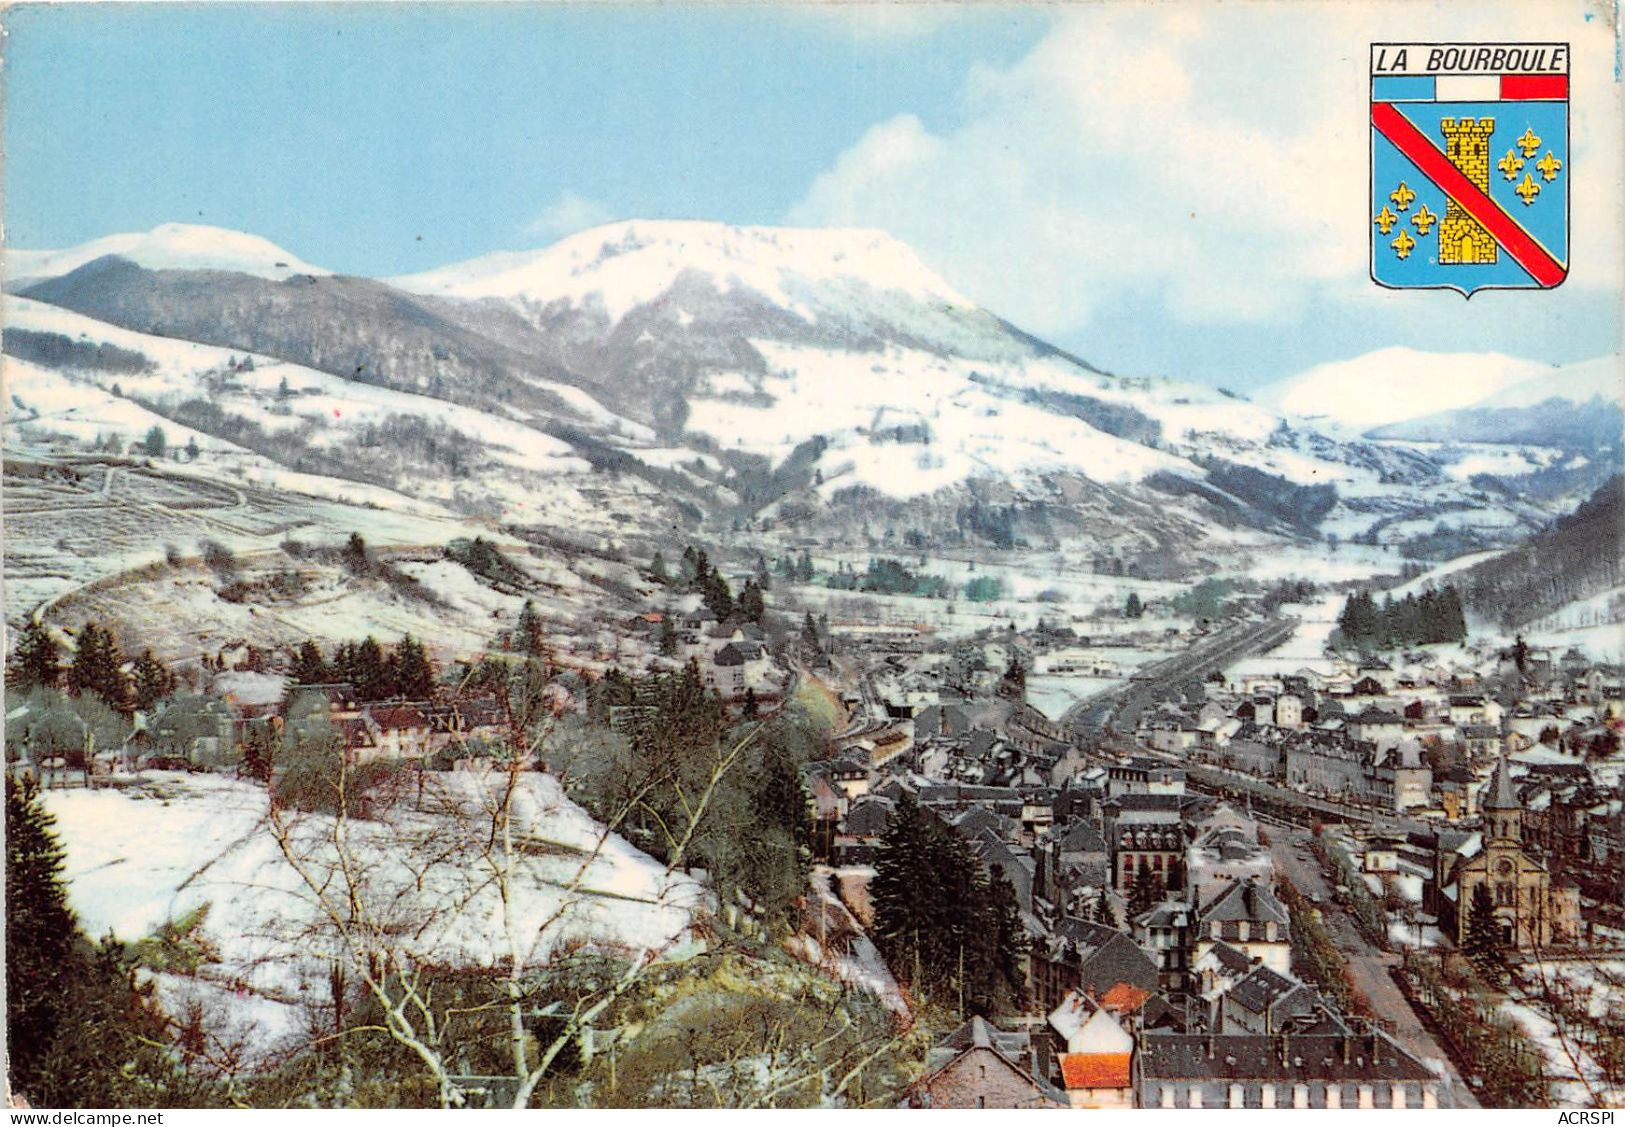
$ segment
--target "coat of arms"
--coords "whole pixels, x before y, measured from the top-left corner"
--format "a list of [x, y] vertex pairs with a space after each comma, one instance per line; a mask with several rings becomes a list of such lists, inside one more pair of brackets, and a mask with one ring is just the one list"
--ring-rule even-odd
[[1473, 44], [1373, 44], [1371, 50], [1371, 277], [1390, 288], [1448, 288], [1469, 296], [1479, 289], [1546, 289], [1560, 284], [1567, 274], [1569, 245], [1568, 45], [1559, 43]]

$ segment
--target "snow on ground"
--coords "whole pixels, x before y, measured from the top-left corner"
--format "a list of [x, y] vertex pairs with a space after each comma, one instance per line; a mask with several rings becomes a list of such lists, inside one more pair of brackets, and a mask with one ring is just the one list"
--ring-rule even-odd
[[920, 301], [972, 308], [973, 304], [926, 268], [911, 249], [882, 231], [745, 227], [694, 221], [638, 221], [611, 224], [576, 234], [538, 251], [500, 252], [414, 275], [389, 279], [390, 284], [412, 292], [466, 298], [499, 297], [543, 304], [560, 300], [601, 306], [612, 322], [667, 292], [681, 272], [709, 275], [723, 293], [735, 286], [751, 289], [791, 312], [814, 317], [817, 313], [798, 301], [797, 283], [856, 280], [867, 288], [904, 293]]
[[1262, 655], [1242, 657], [1224, 670], [1226, 676], [1233, 679], [1244, 674], [1282, 674], [1294, 672], [1305, 667], [1327, 674], [1333, 671], [1333, 662], [1325, 655], [1325, 647], [1346, 601], [1345, 595], [1328, 595], [1312, 604], [1290, 606], [1287, 610], [1301, 619], [1298, 627], [1282, 644]]
[[845, 923], [846, 928], [855, 934], [847, 951], [825, 950], [817, 938], [803, 934], [792, 936], [786, 946], [792, 954], [831, 973], [840, 980], [861, 987], [876, 997], [895, 1014], [908, 1018], [911, 1008], [891, 972], [857, 920], [830, 888], [828, 869], [816, 867], [810, 877], [812, 889], [822, 902], [824, 910]]
[[[864, 485], [895, 497], [916, 497], [982, 474], [1012, 477], [1047, 471], [1078, 471], [1099, 482], [1133, 482], [1159, 470], [1200, 478], [1203, 472], [1187, 461], [1105, 433], [1082, 421], [1023, 403], [979, 381], [990, 366], [1000, 372], [1015, 368], [894, 347], [882, 353], [846, 352], [755, 339], [771, 373], [760, 384], [772, 402], [764, 406], [731, 399], [693, 399], [687, 426], [725, 444], [780, 460], [796, 445], [817, 435], [831, 443], [821, 458], [825, 482], [818, 489], [827, 498], [849, 486]], [[886, 431], [898, 428], [927, 428], [929, 443], [883, 440]]]
[[1057, 720], [1073, 705], [1121, 686], [1123, 682], [1122, 678], [1088, 677], [1061, 675], [1029, 675], [1026, 684], [1026, 701], [1051, 720]]
[[146, 232], [115, 234], [62, 250], [30, 250], [7, 247], [7, 276], [13, 280], [37, 280], [66, 274], [89, 262], [108, 255], [118, 255], [148, 269], [223, 270], [280, 280], [299, 275], [329, 275], [331, 271], [310, 265], [260, 236], [206, 225], [167, 223]]
[[1324, 419], [1360, 431], [1452, 408], [1468, 406], [1504, 389], [1554, 370], [1541, 362], [1491, 353], [1430, 353], [1402, 347], [1389, 347], [1345, 360], [1324, 363], [1255, 391], [1253, 398], [1293, 414]]
[[[490, 808], [508, 776], [498, 773], [429, 773], [421, 811], [409, 795], [382, 821], [350, 820], [344, 839], [366, 932], [405, 959], [423, 959], [442, 965], [491, 968], [509, 958], [509, 923], [521, 958], [535, 965], [574, 939], [656, 952], [684, 938], [708, 898], [702, 886], [684, 874], [672, 874], [618, 837], [608, 835], [566, 797], [553, 777], [532, 772], [520, 776], [512, 805], [516, 851], [510, 860], [491, 848]], [[325, 998], [328, 962], [342, 947], [324, 912], [350, 910], [334, 883], [320, 896], [299, 876], [290, 856], [319, 884], [338, 870], [330, 816], [290, 815], [286, 856], [269, 826], [265, 791], [256, 785], [220, 776], [153, 773], [132, 787], [46, 791], [45, 798], [66, 849], [65, 875], [71, 904], [88, 932], [134, 940], [150, 935], [159, 925], [203, 911], [200, 939], [215, 955], [198, 976], [273, 1003], [296, 1005]], [[505, 914], [493, 875], [505, 861], [511, 864], [511, 914]]]
[[223, 696], [229, 696], [244, 704], [269, 704], [281, 700], [289, 678], [279, 674], [256, 673], [244, 671], [228, 671], [214, 676], [213, 693]]

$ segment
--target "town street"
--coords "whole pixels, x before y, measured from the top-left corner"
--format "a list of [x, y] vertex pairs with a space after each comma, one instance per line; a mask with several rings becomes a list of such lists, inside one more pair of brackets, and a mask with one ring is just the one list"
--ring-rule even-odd
[[1369, 1000], [1374, 1015], [1404, 1048], [1427, 1062], [1441, 1062], [1449, 1079], [1453, 1102], [1462, 1108], [1479, 1106], [1457, 1071], [1446, 1049], [1436, 1040], [1391, 977], [1390, 968], [1399, 964], [1399, 955], [1376, 948], [1361, 935], [1346, 911], [1332, 901], [1333, 891], [1318, 860], [1310, 850], [1310, 831], [1273, 822], [1267, 827], [1272, 855], [1285, 880], [1305, 896], [1318, 901], [1330, 935], [1345, 958], [1356, 988]]

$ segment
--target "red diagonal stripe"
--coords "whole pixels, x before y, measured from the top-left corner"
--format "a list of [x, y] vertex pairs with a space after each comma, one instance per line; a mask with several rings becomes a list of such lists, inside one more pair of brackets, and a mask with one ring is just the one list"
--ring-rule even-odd
[[1425, 136], [1389, 103], [1372, 103], [1372, 125], [1429, 179], [1459, 204], [1543, 287], [1555, 286], [1565, 278], [1566, 270], [1496, 202], [1470, 180]]

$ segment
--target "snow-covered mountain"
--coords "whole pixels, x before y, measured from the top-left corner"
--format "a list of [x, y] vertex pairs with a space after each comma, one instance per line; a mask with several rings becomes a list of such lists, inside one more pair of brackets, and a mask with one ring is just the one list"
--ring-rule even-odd
[[1588, 454], [1612, 450], [1617, 461], [1625, 424], [1621, 409], [1625, 401], [1625, 361], [1618, 357], [1604, 357], [1552, 370], [1503, 388], [1465, 406], [1421, 415], [1371, 430], [1372, 437], [1416, 441], [1540, 445]]
[[1252, 398], [1289, 414], [1362, 433], [1384, 425], [1477, 403], [1484, 398], [1519, 384], [1539, 380], [1555, 371], [1550, 365], [1495, 353], [1431, 353], [1404, 347], [1388, 347], [1345, 360], [1324, 363], [1256, 390]]
[[[880, 230], [809, 230], [729, 226], [715, 222], [630, 221], [584, 231], [542, 250], [496, 253], [422, 273], [387, 280], [398, 288], [420, 294], [461, 298], [499, 298], [540, 309], [558, 303], [598, 306], [615, 323], [634, 309], [664, 297], [685, 273], [708, 276], [727, 289], [737, 286], [768, 298], [787, 311], [813, 317], [840, 290], [880, 290], [904, 294], [917, 301], [970, 309], [973, 304], [928, 270], [909, 247]], [[861, 307], [841, 311], [861, 316]]]
[[110, 235], [66, 250], [24, 250], [7, 248], [3, 264], [8, 284], [21, 286], [70, 273], [87, 263], [109, 255], [117, 255], [149, 270], [212, 270], [238, 273], [276, 280], [302, 275], [325, 276], [332, 271], [310, 265], [260, 236], [211, 226], [174, 223], [161, 225], [148, 232]]
[[[200, 376], [162, 364], [138, 378], [100, 372], [97, 387], [142, 397], [141, 406], [273, 457], [278, 434], [299, 438], [299, 455], [333, 473], [513, 520], [518, 495], [541, 487], [599, 497], [594, 514], [632, 528], [706, 519], [846, 536], [863, 529], [915, 543], [1061, 544], [1078, 538], [1157, 567], [1180, 566], [1188, 548], [1243, 530], [1304, 536], [1328, 520], [1346, 537], [1375, 522], [1424, 519], [1439, 506], [1481, 503], [1425, 453], [1366, 441], [1344, 427], [1302, 422], [1312, 392], [1363, 377], [1362, 402], [1423, 387], [1399, 413], [1345, 415], [1338, 422], [1362, 426], [1470, 401], [1535, 374], [1539, 367], [1506, 358], [1487, 375], [1471, 358], [1450, 358], [1446, 380], [1420, 381], [1421, 353], [1375, 354], [1396, 393], [1374, 397], [1368, 372], [1316, 370], [1269, 402], [1253, 403], [1198, 384], [1109, 375], [971, 303], [883, 232], [735, 228], [713, 223], [634, 221], [583, 232], [545, 250], [496, 254], [389, 282], [317, 273], [253, 237], [195, 227], [116, 237], [47, 258], [67, 272], [18, 287], [33, 309], [74, 310], [82, 324], [39, 330], [148, 355], [166, 337], [255, 355], [257, 375]], [[24, 338], [29, 362], [63, 370], [86, 356], [57, 340]], [[290, 366], [291, 394], [263, 373], [277, 363]], [[407, 439], [415, 461], [394, 456]], [[281, 262], [302, 276], [278, 277]]]

